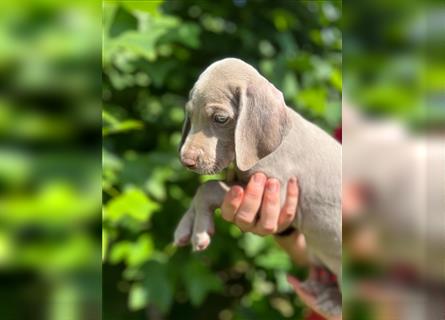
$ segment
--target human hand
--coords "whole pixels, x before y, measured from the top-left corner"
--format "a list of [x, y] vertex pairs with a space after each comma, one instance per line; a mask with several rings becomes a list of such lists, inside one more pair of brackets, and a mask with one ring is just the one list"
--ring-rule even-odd
[[277, 233], [284, 230], [291, 224], [295, 217], [299, 194], [297, 182], [295, 177], [290, 178], [287, 185], [287, 193], [285, 202], [282, 209], [280, 203], [280, 185], [278, 180], [274, 178], [269, 179], [262, 173], [254, 173], [245, 189], [240, 186], [233, 186], [226, 195], [223, 203], [221, 207], [222, 216], [225, 220], [235, 223], [243, 232], [251, 232], [255, 234], [263, 236]]

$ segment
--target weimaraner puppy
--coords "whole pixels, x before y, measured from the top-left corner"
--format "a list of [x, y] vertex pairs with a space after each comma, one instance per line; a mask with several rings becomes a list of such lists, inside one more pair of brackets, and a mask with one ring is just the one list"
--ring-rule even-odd
[[[190, 93], [190, 98], [185, 108], [186, 115], [180, 147], [180, 157], [183, 165], [200, 174], [213, 174], [221, 171], [234, 161], [236, 165], [237, 184], [245, 185], [255, 172], [261, 172], [280, 181], [281, 203], [284, 203], [287, 182], [291, 176], [297, 176], [300, 192], [297, 213], [293, 224], [305, 237], [309, 253], [314, 264], [325, 267], [337, 276], [338, 282], [341, 283], [342, 233], [341, 214], [341, 145], [322, 130], [286, 106], [282, 93], [277, 89], [254, 68], [241, 60], [233, 58], [227, 58], [211, 64], [200, 76]], [[213, 232], [213, 213], [222, 203], [229, 186], [221, 181], [210, 181], [199, 187], [189, 209], [181, 220], [175, 232], [175, 244], [186, 244], [190, 239], [194, 250], [203, 250], [210, 244], [210, 236]], [[341, 313], [341, 295], [337, 286], [327, 286], [309, 279], [305, 284], [307, 289], [317, 297], [317, 302], [321, 310], [328, 314], [337, 315]]]

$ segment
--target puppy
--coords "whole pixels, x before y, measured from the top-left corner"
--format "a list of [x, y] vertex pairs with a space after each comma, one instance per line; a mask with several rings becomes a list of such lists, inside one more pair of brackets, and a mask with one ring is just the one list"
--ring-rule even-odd
[[[309, 253], [314, 264], [325, 267], [337, 276], [338, 282], [341, 283], [342, 230], [341, 219], [341, 145], [319, 128], [306, 120], [286, 105], [282, 93], [258, 73], [256, 69], [239, 59], [228, 58], [213, 63], [201, 74], [190, 93], [190, 98], [185, 107], [186, 114], [180, 146], [180, 158], [184, 166], [200, 174], [213, 174], [221, 171], [234, 161], [236, 165], [237, 184], [245, 185], [255, 172], [261, 172], [280, 181], [281, 203], [284, 203], [287, 180], [293, 176], [298, 177], [300, 193], [296, 217], [293, 224], [305, 237]], [[210, 244], [210, 235], [214, 232], [213, 219], [213, 211], [220, 206], [229, 187], [223, 181], [210, 181], [201, 186], [198, 190], [189, 209], [181, 220], [175, 232], [175, 244], [186, 244], [190, 239], [194, 250], [203, 250]], [[305, 285], [317, 298], [318, 306], [327, 314], [337, 315], [341, 313], [341, 296], [338, 287], [328, 287], [309, 279]]]

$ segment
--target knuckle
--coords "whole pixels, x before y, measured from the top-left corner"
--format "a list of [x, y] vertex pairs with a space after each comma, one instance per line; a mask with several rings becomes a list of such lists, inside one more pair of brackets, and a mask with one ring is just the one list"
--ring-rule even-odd
[[253, 220], [250, 216], [245, 214], [240, 213], [236, 215], [235, 222], [240, 225], [244, 226], [248, 226], [252, 224]]
[[258, 234], [262, 236], [265, 236], [273, 234], [277, 231], [276, 230], [275, 228], [261, 228], [257, 231], [259, 231]]
[[221, 213], [222, 218], [227, 221], [230, 222], [232, 221], [232, 219], [231, 215], [226, 214], [223, 210]]
[[264, 236], [268, 235], [262, 230], [260, 229], [256, 229], [251, 232], [259, 236]]
[[273, 234], [276, 232], [276, 228], [267, 226], [259, 226], [255, 229], [254, 233], [261, 236], [265, 236]]
[[283, 214], [284, 218], [289, 219], [293, 218], [295, 214], [295, 210], [291, 210], [289, 207], [288, 209], [284, 210]]
[[267, 225], [260, 227], [260, 229], [263, 233], [268, 234], [272, 234], [276, 232], [277, 230], [276, 226], [272, 225]]
[[295, 216], [295, 213], [291, 211], [285, 211], [287, 212], [283, 212], [280, 221], [282, 220], [283, 221], [288, 222], [293, 220]]

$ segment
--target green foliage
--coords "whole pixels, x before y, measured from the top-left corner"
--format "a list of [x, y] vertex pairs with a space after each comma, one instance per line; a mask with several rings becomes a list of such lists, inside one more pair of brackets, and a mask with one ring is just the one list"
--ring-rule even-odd
[[5, 280], [0, 293], [2, 319], [92, 319], [99, 308], [101, 291], [100, 274], [101, 269], [99, 228], [101, 207], [100, 172], [100, 104], [96, 94], [100, 88], [100, 64], [97, 58], [100, 54], [100, 10], [92, 8], [98, 5], [85, 1], [44, 1], [0, 2], [0, 41], [2, 45], [0, 56], [0, 80], [2, 88], [0, 98], [0, 278]]
[[[103, 194], [104, 283], [108, 283], [104, 300], [104, 319], [111, 319], [177, 319], [278, 319], [302, 316], [301, 305], [294, 303], [294, 297], [286, 281], [286, 272], [303, 275], [305, 271], [292, 266], [288, 258], [274, 243], [273, 239], [244, 234], [216, 215], [216, 234], [209, 249], [201, 253], [191, 253], [188, 248], [174, 249], [171, 244], [175, 226], [188, 207], [198, 185], [209, 177], [201, 177], [186, 170], [179, 163], [177, 153], [183, 119], [183, 108], [192, 85], [204, 68], [217, 59], [232, 56], [242, 58], [256, 67], [282, 91], [288, 104], [329, 132], [339, 125], [341, 112], [341, 59], [340, 2], [278, 1], [273, 3], [264, 1], [206, 2], [171, 1], [157, 2], [114, 1], [104, 3], [103, 52]], [[124, 296], [127, 310], [122, 311]]]

